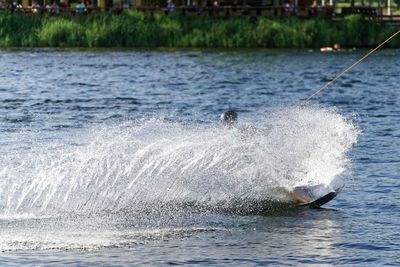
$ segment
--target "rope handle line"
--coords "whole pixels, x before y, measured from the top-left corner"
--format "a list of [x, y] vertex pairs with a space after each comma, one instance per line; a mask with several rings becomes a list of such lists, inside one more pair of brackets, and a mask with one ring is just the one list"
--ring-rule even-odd
[[400, 33], [400, 30], [399, 30], [376, 47], [350, 66], [345, 69], [338, 75], [333, 79], [321, 87], [311, 95], [307, 98], [303, 100], [301, 100], [305, 102], [308, 101], [312, 98], [317, 95], [328, 87], [333, 84], [342, 76], [346, 73], [364, 60], [373, 53]]

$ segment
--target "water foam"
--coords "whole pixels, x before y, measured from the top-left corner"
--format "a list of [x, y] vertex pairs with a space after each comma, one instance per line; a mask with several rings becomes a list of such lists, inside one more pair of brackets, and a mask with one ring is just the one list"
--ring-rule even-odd
[[291, 107], [276, 112], [256, 121], [242, 123], [239, 129], [225, 129], [216, 123], [181, 123], [155, 119], [132, 121], [119, 124], [98, 126], [83, 130], [67, 140], [34, 146], [27, 150], [15, 151], [0, 168], [0, 193], [1, 209], [3, 214], [69, 212], [95, 212], [104, 210], [139, 209], [151, 203], [183, 203], [194, 202], [212, 206], [223, 201], [228, 202], [233, 199], [238, 201], [270, 199], [274, 188], [281, 187], [289, 190], [298, 185], [331, 184], [343, 176], [349, 168], [348, 151], [357, 140], [358, 131], [354, 125], [334, 110], [317, 107]]

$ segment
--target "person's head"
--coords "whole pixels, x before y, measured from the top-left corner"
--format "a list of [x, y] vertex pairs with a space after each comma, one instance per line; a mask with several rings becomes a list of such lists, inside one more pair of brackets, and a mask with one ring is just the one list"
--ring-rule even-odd
[[228, 111], [223, 112], [220, 116], [221, 123], [226, 126], [234, 126], [232, 125], [236, 124], [238, 116], [236, 112], [232, 110], [228, 110]]
[[333, 47], [334, 50], [339, 50], [340, 49], [340, 45], [337, 43], [335, 43]]

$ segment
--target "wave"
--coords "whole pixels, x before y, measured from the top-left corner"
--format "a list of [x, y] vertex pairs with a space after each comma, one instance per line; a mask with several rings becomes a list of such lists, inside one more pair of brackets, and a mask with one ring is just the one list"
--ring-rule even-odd
[[309, 106], [305, 107], [287, 107], [252, 121], [241, 122], [236, 129], [226, 129], [215, 123], [175, 122], [155, 118], [124, 122], [116, 125], [103, 125], [77, 130], [71, 138], [63, 138], [43, 143], [31, 144], [28, 150], [22, 149], [11, 152], [0, 166], [0, 211], [6, 215], [22, 213], [37, 214], [44, 213], [113, 211], [127, 209], [139, 210], [154, 206], [181, 206], [188, 202], [204, 207], [234, 204], [261, 202], [267, 199], [279, 200], [276, 189], [292, 190], [295, 186], [320, 184], [329, 185], [343, 183], [351, 162], [346, 154], [356, 142], [359, 132], [356, 126], [333, 109]]

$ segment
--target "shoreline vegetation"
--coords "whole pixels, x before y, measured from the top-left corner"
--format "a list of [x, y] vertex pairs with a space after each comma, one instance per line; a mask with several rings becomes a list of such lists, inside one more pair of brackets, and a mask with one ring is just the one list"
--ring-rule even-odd
[[[0, 47], [77, 47], [100, 48], [104, 47], [149, 48], [158, 48], [162, 47], [171, 48], [318, 48], [339, 43], [345, 48], [362, 47], [373, 47], [382, 42], [397, 30], [393, 27], [385, 26], [377, 22], [364, 20], [361, 15], [350, 15], [339, 21], [319, 18], [301, 19], [293, 17], [271, 18], [260, 17], [255, 20], [247, 17], [236, 17], [220, 19], [203, 17], [187, 18], [178, 14], [146, 16], [136, 11], [132, 10], [125, 13], [116, 15], [106, 14], [88, 14], [69, 17], [41, 15], [40, 17], [8, 12], [0, 13]], [[395, 38], [385, 46], [400, 49], [400, 38]]]

